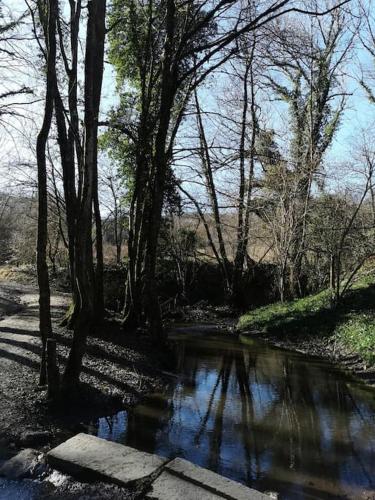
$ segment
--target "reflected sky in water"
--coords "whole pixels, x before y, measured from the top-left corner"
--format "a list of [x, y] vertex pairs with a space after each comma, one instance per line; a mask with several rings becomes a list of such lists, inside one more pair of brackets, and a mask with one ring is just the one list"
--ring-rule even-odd
[[40, 485], [38, 482], [29, 480], [18, 481], [8, 480], [0, 477], [0, 500], [38, 500], [40, 497]]
[[375, 498], [375, 391], [355, 382], [344, 373], [324, 362], [286, 351], [269, 347], [258, 342], [244, 338], [240, 340], [223, 336], [175, 334], [173, 338], [177, 357], [177, 376], [164, 393], [151, 395], [129, 412], [121, 412], [116, 416], [99, 420], [97, 434], [102, 437], [120, 442], [139, 449], [169, 457], [179, 456], [257, 489], [278, 491], [284, 499], [345, 498]]

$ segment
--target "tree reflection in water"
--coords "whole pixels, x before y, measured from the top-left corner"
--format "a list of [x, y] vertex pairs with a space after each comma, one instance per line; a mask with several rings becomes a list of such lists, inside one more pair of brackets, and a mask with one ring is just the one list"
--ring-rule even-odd
[[175, 342], [180, 377], [165, 393], [152, 395], [126, 415], [116, 416], [110, 427], [102, 418], [99, 427], [99, 435], [118, 440], [136, 448], [170, 457], [180, 456], [200, 465], [259, 489], [280, 491], [282, 498], [361, 498], [374, 492], [375, 462], [375, 392], [358, 384], [328, 364], [285, 351], [266, 347], [255, 341], [248, 345], [220, 337], [185, 337]]

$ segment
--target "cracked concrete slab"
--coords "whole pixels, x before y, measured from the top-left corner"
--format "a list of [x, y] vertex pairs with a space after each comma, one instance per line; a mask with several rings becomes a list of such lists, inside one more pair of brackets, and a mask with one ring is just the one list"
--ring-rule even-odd
[[146, 498], [149, 500], [221, 500], [224, 498], [215, 494], [200, 486], [180, 478], [173, 474], [167, 470], [164, 470], [160, 476], [153, 482], [151, 491], [147, 494]]
[[165, 468], [167, 471], [186, 481], [199, 485], [215, 494], [220, 496], [220, 498], [226, 498], [232, 500], [265, 500], [270, 498], [269, 496], [259, 492], [204, 468], [198, 466], [181, 458], [176, 458], [167, 464]]
[[154, 473], [167, 462], [167, 460], [151, 454], [139, 451], [129, 447], [116, 443], [108, 441], [89, 435], [81, 433], [77, 435], [53, 449], [47, 455], [47, 460], [50, 466], [77, 477], [101, 480], [112, 482], [124, 486], [142, 480]]
[[83, 433], [77, 435], [50, 451], [47, 455], [48, 464], [61, 471], [78, 477], [115, 483], [122, 486], [150, 485], [146, 498], [150, 500], [218, 500], [222, 499], [233, 500], [269, 500], [270, 497], [257, 491], [179, 458], [170, 461], [155, 455], [139, 451], [121, 444], [108, 441]]

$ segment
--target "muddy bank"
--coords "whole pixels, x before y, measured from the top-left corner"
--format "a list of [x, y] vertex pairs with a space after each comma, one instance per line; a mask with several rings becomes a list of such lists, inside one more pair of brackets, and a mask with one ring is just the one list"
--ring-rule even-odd
[[267, 333], [254, 331], [236, 330], [236, 334], [255, 338], [262, 341], [270, 344], [273, 346], [324, 359], [336, 364], [341, 368], [349, 372], [354, 376], [369, 385], [375, 386], [375, 366], [370, 366], [357, 354], [353, 353], [337, 339], [336, 335], [318, 336], [296, 335], [294, 332], [292, 335]]

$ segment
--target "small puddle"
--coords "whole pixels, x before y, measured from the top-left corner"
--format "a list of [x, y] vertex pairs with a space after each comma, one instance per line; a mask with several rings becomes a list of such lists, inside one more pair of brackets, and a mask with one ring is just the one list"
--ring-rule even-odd
[[164, 392], [151, 395], [129, 412], [120, 412], [116, 416], [99, 419], [97, 426], [98, 436], [170, 458], [178, 456], [259, 490], [278, 491], [281, 499], [330, 499], [343, 498], [364, 499], [375, 498], [375, 391], [355, 381], [344, 372], [327, 363], [284, 350], [269, 347], [260, 342], [244, 338], [240, 340], [220, 335], [187, 333], [185, 328], [183, 333], [172, 335], [178, 362], [177, 377]]

